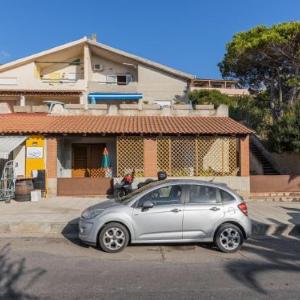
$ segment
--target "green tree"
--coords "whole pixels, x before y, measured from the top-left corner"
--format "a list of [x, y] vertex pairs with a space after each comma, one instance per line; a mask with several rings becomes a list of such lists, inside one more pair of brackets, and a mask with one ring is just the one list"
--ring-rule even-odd
[[230, 96], [221, 93], [217, 90], [195, 90], [189, 94], [189, 98], [194, 106], [198, 104], [212, 104], [217, 107], [221, 104], [226, 104], [229, 108], [229, 116], [238, 121], [243, 123], [257, 132], [261, 137], [266, 138], [268, 134], [268, 131], [272, 121], [271, 115], [271, 111], [268, 104], [268, 97], [266, 93], [262, 93], [255, 97], [251, 96]]
[[219, 67], [223, 77], [238, 79], [241, 86], [250, 88], [258, 93], [264, 91], [268, 92], [269, 98], [269, 104], [272, 111], [272, 116], [275, 121], [283, 115], [285, 109], [292, 106], [299, 97], [300, 91], [300, 22], [289, 22], [270, 26], [272, 27], [258, 26], [248, 31], [235, 34], [232, 39], [227, 45], [225, 55]]
[[279, 120], [273, 124], [270, 128], [268, 136], [268, 141], [270, 149], [277, 152], [300, 152], [300, 103], [298, 102], [287, 109]]
[[204, 90], [195, 90], [191, 92], [190, 92], [188, 97], [190, 101], [191, 101], [193, 105], [201, 104], [205, 105], [206, 104], [212, 104], [216, 106], [216, 107], [220, 105], [221, 104], [225, 104], [229, 106], [233, 101], [228, 95], [224, 94], [223, 94], [217, 90], [208, 90], [202, 89]]

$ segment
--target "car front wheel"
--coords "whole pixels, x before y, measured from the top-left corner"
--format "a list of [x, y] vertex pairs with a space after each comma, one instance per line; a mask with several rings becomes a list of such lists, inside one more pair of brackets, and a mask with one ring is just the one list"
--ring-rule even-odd
[[241, 231], [236, 225], [230, 224], [223, 224], [218, 230], [215, 237], [215, 243], [219, 250], [226, 253], [233, 253], [237, 251], [241, 248], [242, 245], [244, 240], [243, 235]]
[[102, 250], [109, 253], [115, 253], [121, 251], [128, 245], [129, 239], [129, 234], [127, 229], [122, 224], [116, 223], [109, 223], [103, 227], [99, 235], [99, 245]]

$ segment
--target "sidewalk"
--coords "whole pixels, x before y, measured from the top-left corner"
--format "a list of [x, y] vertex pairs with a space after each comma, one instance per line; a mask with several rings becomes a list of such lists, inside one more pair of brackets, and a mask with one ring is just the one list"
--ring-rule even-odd
[[55, 237], [63, 235], [77, 235], [78, 219], [85, 208], [106, 200], [106, 197], [54, 197], [45, 199], [38, 202], [17, 202], [13, 200], [9, 203], [0, 202], [0, 236], [40, 236]]
[[[86, 197], [82, 198], [70, 197], [56, 197], [49, 199], [44, 199], [39, 202], [17, 202], [13, 201], [8, 204], [0, 201], [0, 236], [40, 236], [55, 237], [63, 235], [70, 235], [76, 236], [78, 219], [81, 213], [85, 208], [105, 200], [106, 198], [95, 197], [91, 198]], [[249, 215], [253, 222], [253, 235], [292, 235], [296, 236], [300, 235], [300, 202], [261, 202], [248, 201]]]

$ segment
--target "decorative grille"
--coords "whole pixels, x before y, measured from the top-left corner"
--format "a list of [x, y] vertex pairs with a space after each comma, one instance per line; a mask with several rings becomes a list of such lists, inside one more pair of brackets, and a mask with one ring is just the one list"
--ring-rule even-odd
[[117, 137], [117, 171], [118, 177], [122, 177], [131, 172], [135, 169], [135, 176], [140, 177], [144, 177], [144, 141], [142, 137], [134, 136], [129, 137]]
[[197, 144], [198, 176], [214, 176], [237, 175], [238, 171], [239, 171], [237, 157], [237, 150], [238, 140], [234, 137], [199, 137], [197, 140]]
[[176, 177], [185, 176], [195, 176], [195, 156], [196, 158], [195, 151], [195, 139], [192, 137], [177, 137], [171, 139], [171, 175]]
[[161, 137], [157, 138], [157, 165], [158, 171], [165, 171], [169, 176], [173, 175], [171, 173], [171, 139], [168, 137]]
[[157, 162], [158, 170], [166, 171], [169, 176], [178, 176], [176, 177], [185, 176], [192, 176], [196, 175], [196, 157], [195, 153], [196, 141], [194, 137], [159, 137], [157, 140]]
[[236, 176], [239, 170], [238, 165], [238, 158], [237, 151], [238, 139], [234, 137], [228, 137], [224, 136], [220, 137], [172, 137], [161, 137], [157, 138], [157, 164], [158, 170], [166, 171], [169, 176], [174, 176], [178, 177], [183, 176], [225, 176], [231, 175]]
[[[166, 171], [169, 176], [179, 177], [200, 176], [236, 176], [239, 170], [238, 165], [238, 139], [234, 137], [221, 136], [181, 137], [166, 136], [162, 137], [157, 137], [157, 171]], [[137, 177], [144, 177], [144, 142], [143, 137], [118, 137], [117, 144], [117, 171], [119, 178], [129, 173], [134, 169]]]

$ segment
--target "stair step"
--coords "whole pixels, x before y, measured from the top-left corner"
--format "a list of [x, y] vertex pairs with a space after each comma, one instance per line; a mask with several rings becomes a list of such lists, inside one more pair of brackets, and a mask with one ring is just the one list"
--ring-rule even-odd
[[252, 201], [265, 201], [284, 202], [300, 202], [300, 192], [267, 192], [263, 193], [250, 193], [249, 200]]
[[271, 164], [267, 158], [263, 155], [259, 149], [255, 144], [251, 143], [250, 148], [251, 151], [262, 165], [263, 173], [266, 175], [278, 175], [279, 173]]

